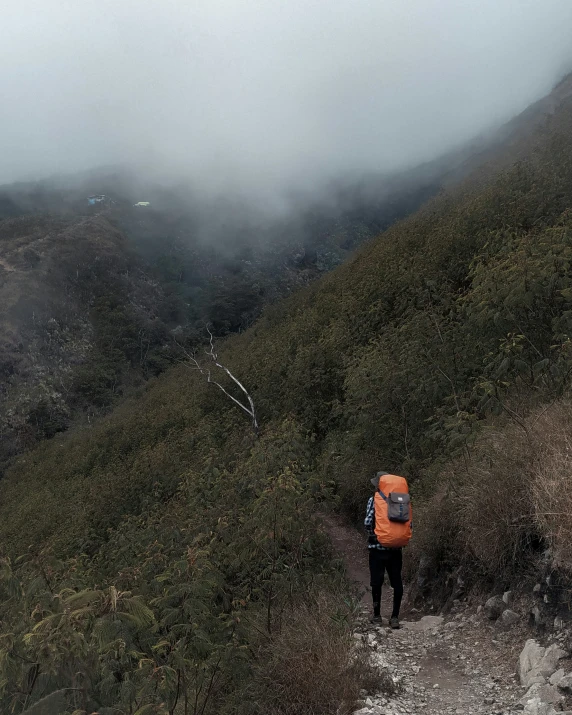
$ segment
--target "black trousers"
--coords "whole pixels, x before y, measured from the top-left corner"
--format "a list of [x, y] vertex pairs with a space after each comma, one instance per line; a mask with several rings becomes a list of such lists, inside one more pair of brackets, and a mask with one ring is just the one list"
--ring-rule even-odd
[[386, 571], [393, 591], [393, 607], [392, 616], [398, 617], [403, 596], [402, 569], [402, 549], [391, 550], [369, 549], [370, 584], [372, 589], [373, 606], [375, 615], [379, 615], [381, 598], [381, 593]]

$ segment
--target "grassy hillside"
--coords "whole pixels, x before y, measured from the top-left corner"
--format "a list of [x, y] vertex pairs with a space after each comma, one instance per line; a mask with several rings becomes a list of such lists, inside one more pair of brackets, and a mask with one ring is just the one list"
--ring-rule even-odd
[[[74, 707], [126, 713], [202, 713], [219, 712], [328, 713], [343, 701], [349, 710], [360, 685], [348, 655], [351, 608], [315, 516], [323, 502], [337, 504], [353, 517], [361, 512], [370, 474], [380, 467], [409, 475], [420, 513], [413, 556], [428, 556], [435, 570], [450, 572], [466, 565], [477, 579], [505, 579], [550, 544], [564, 570], [569, 567], [566, 534], [550, 515], [559, 486], [537, 467], [551, 459], [550, 475], [566, 474], [567, 393], [572, 366], [572, 103], [566, 97], [541, 128], [512, 149], [522, 160], [500, 173], [485, 171], [427, 204], [418, 214], [396, 225], [322, 280], [268, 309], [251, 329], [224, 342], [219, 356], [247, 386], [255, 400], [261, 425], [260, 437], [254, 435], [244, 414], [189, 364], [173, 368], [90, 429], [59, 436], [17, 460], [0, 485], [0, 541], [4, 553], [2, 646], [0, 664], [3, 704], [15, 703], [16, 713], [47, 692], [74, 687]], [[302, 673], [328, 672], [327, 699], [294, 701], [292, 693], [307, 693]], [[311, 624], [322, 617], [329, 650], [293, 647], [293, 631], [313, 644]], [[484, 514], [495, 514], [489, 530], [481, 529]], [[455, 518], [442, 518], [452, 503], [457, 507]], [[336, 668], [321, 667], [334, 651]], [[500, 515], [491, 508], [499, 499], [505, 510]]]

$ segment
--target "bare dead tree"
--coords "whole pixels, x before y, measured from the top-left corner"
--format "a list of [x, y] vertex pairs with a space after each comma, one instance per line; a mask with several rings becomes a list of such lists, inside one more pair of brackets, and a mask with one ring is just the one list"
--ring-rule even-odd
[[185, 354], [188, 360], [187, 364], [192, 370], [197, 370], [207, 378], [207, 382], [216, 386], [233, 402], [250, 417], [255, 434], [258, 435], [259, 431], [259, 426], [256, 414], [254, 402], [250, 394], [244, 386], [231, 372], [227, 367], [220, 363], [214, 344], [214, 336], [207, 325], [206, 329], [209, 335], [209, 349], [205, 350], [205, 354], [211, 359], [215, 366], [225, 372], [228, 376], [238, 387], [244, 395], [245, 399], [238, 399], [231, 394], [217, 380], [213, 379], [211, 369], [200, 364], [195, 355], [188, 352], [178, 341], [177, 344]]

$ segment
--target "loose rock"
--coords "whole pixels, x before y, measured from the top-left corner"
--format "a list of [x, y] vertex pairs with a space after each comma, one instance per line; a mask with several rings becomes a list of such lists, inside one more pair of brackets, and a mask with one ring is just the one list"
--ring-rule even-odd
[[521, 684], [527, 688], [536, 683], [544, 684], [549, 677], [556, 671], [559, 660], [567, 655], [565, 651], [557, 645], [553, 644], [547, 648], [543, 648], [533, 639], [528, 639], [519, 658], [518, 673]]
[[550, 678], [549, 681], [551, 685], [558, 686], [558, 685], [561, 680], [565, 675], [565, 669], [561, 668], [555, 672]]
[[556, 684], [559, 690], [567, 694], [572, 694], [572, 673], [568, 673], [570, 674], [564, 675], [560, 678]]
[[554, 643], [547, 648], [541, 662], [540, 666], [542, 675], [548, 678], [557, 670], [559, 660], [567, 656], [567, 652], [561, 647]]
[[518, 673], [521, 684], [528, 688], [535, 683], [541, 683], [545, 682], [545, 678], [539, 673], [540, 664], [545, 653], [545, 649], [540, 646], [533, 638], [526, 641], [524, 648], [519, 656]]
[[538, 697], [534, 699], [529, 701], [525, 707], [523, 711], [525, 715], [557, 715], [556, 711], [550, 704], [546, 703], [542, 703]]
[[507, 609], [502, 612], [500, 619], [503, 625], [510, 626], [516, 624], [520, 620], [520, 616], [514, 611], [510, 609]]
[[504, 610], [506, 605], [502, 597], [498, 596], [493, 596], [487, 600], [484, 606], [484, 610], [487, 617], [491, 620], [495, 620], [499, 618]]
[[415, 622], [403, 621], [401, 625], [404, 628], [410, 630], [424, 632], [439, 627], [443, 624], [444, 618], [441, 616], [423, 616], [420, 620]]
[[543, 685], [537, 683], [531, 686], [527, 692], [519, 702], [522, 706], [526, 706], [528, 702], [535, 699], [540, 699], [541, 703], [546, 703], [554, 705], [564, 703], [564, 696], [560, 693], [556, 687], [547, 684]]

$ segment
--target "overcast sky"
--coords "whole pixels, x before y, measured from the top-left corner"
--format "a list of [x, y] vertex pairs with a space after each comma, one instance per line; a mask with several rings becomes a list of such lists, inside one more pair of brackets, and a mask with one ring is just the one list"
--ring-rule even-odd
[[4, 0], [0, 22], [0, 183], [112, 163], [137, 162], [169, 172], [183, 172], [203, 187], [216, 192], [235, 185], [246, 191], [280, 191], [288, 187], [318, 184], [327, 179], [367, 171], [387, 171], [427, 160], [518, 112], [547, 92], [564, 71], [572, 69], [572, 0], [138, 0]]

